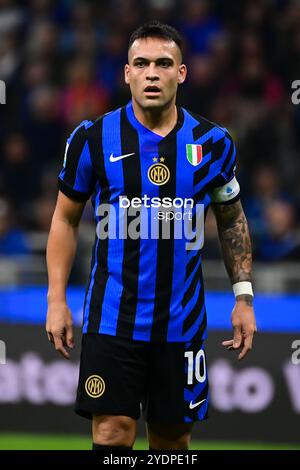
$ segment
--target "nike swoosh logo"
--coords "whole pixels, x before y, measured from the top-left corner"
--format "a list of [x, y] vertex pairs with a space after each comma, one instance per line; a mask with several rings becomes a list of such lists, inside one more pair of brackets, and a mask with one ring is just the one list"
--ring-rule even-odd
[[206, 400], [207, 399], [204, 399], [199, 402], [195, 403], [190, 402], [189, 407], [191, 409], [193, 409], [198, 406]]
[[135, 154], [136, 153], [131, 153], [123, 155], [116, 157], [113, 156], [113, 153], [112, 153], [109, 158], [110, 162], [115, 162], [127, 157], [128, 157]]

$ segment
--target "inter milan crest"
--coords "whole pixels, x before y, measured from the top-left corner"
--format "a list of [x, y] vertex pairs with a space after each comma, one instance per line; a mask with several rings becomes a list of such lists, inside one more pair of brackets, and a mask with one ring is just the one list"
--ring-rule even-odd
[[[162, 185], [166, 184], [169, 180], [170, 176], [170, 171], [169, 169], [165, 164], [161, 163], [153, 163], [148, 170], [148, 179], [154, 184], [159, 186]], [[162, 157], [158, 158], [154, 157], [153, 160], [155, 162], [159, 161], [164, 163], [165, 159], [166, 158]]]
[[200, 164], [202, 160], [202, 145], [187, 144], [186, 147], [186, 153], [187, 159], [191, 165], [196, 166]]
[[93, 375], [89, 377], [88, 378], [85, 383], [85, 389], [87, 394], [92, 398], [98, 398], [103, 395], [103, 394], [105, 390], [105, 383], [103, 379], [103, 378], [98, 375]]

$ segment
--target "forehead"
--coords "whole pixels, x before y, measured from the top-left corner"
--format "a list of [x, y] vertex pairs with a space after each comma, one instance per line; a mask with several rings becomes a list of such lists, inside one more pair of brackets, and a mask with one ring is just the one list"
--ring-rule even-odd
[[175, 61], [181, 61], [181, 53], [179, 48], [177, 44], [172, 40], [168, 40], [161, 38], [149, 37], [135, 40], [129, 50], [128, 55], [129, 61], [133, 61], [137, 57], [141, 58], [142, 57], [151, 60], [155, 60], [163, 57], [167, 58], [171, 58]]

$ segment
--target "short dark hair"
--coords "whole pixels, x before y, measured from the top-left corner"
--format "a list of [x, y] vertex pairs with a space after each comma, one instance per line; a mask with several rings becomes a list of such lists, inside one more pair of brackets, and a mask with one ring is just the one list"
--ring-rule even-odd
[[152, 20], [145, 23], [135, 30], [131, 35], [129, 40], [128, 51], [136, 39], [144, 39], [150, 37], [160, 38], [175, 42], [179, 48], [182, 55], [183, 51], [183, 42], [182, 38], [180, 34], [176, 29], [169, 25], [160, 22], [156, 20]]

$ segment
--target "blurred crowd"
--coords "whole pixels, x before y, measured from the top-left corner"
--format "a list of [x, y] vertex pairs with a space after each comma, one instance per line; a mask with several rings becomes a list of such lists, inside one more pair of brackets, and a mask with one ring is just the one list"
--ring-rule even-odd
[[[175, 26], [183, 36], [185, 44], [185, 62], [188, 66], [188, 81], [180, 90], [178, 100], [183, 106], [227, 128], [235, 140], [238, 153], [238, 176], [242, 189], [242, 199], [251, 230], [255, 259], [263, 261], [300, 260], [299, 210], [300, 206], [300, 106], [292, 104], [292, 82], [300, 78], [300, 0], [246, 0], [242, 2], [231, 0], [150, 0], [72, 1], [30, 0], [26, 1], [0, 0], [0, 79], [5, 81], [7, 89], [6, 105], [0, 105], [0, 255], [30, 254], [36, 249], [29, 234], [48, 232], [57, 192], [57, 175], [61, 167], [67, 135], [84, 119], [93, 119], [105, 112], [126, 103], [131, 98], [123, 80], [123, 68], [127, 55], [127, 43], [131, 32], [147, 19], [157, 19]], [[220, 257], [214, 217], [208, 214], [206, 231], [206, 257], [216, 259]], [[92, 223], [91, 211], [87, 211], [84, 222], [88, 225]]]

